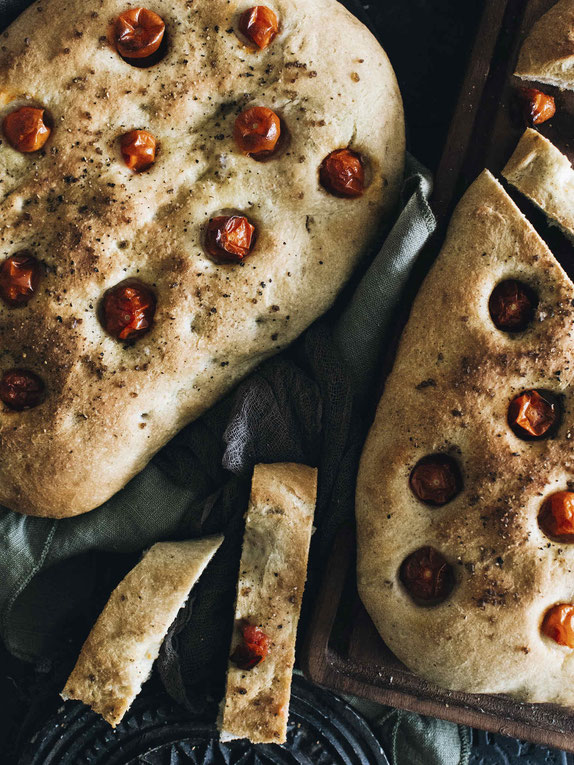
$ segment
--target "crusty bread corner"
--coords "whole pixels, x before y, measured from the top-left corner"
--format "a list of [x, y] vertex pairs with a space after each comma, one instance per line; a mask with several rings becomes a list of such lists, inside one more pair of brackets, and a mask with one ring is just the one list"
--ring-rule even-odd
[[574, 170], [568, 158], [547, 139], [535, 130], [528, 128], [523, 135], [516, 149], [502, 172], [507, 181], [535, 204], [548, 216], [550, 223], [557, 225], [570, 239], [574, 238]]
[[269, 655], [250, 671], [242, 670], [229, 661], [226, 692], [222, 702], [219, 723], [221, 739], [225, 741], [245, 737], [256, 743], [285, 743], [297, 627], [305, 583], [317, 488], [317, 470], [303, 465], [293, 464], [264, 464], [255, 466], [245, 530], [238, 582], [234, 630], [230, 654], [241, 641], [240, 626], [246, 622], [258, 627], [268, 636], [270, 643]]
[[523, 79], [534, 80], [541, 83], [552, 85], [561, 89], [574, 89], [574, 0], [560, 0], [535, 23], [522, 46], [514, 74]]
[[189, 541], [156, 543], [116, 587], [85, 642], [75, 666], [61, 694], [62, 698], [82, 700], [114, 727], [119, 723], [149, 676], [153, 663], [157, 657], [165, 634], [188, 597], [190, 591], [223, 541], [221, 535]]

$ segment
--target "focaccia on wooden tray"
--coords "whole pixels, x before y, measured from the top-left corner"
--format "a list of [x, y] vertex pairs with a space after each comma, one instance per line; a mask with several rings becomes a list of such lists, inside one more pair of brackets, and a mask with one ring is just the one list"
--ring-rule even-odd
[[555, 86], [561, 89], [574, 89], [574, 0], [560, 0], [535, 23], [522, 46], [514, 74], [521, 78]]
[[362, 455], [356, 496], [359, 594], [385, 642], [401, 661], [423, 678], [456, 691], [509, 693], [524, 701], [574, 703], [574, 449], [572, 377], [574, 373], [574, 286], [540, 237], [491, 174], [486, 170], [469, 188], [455, 210], [441, 252], [417, 296]]
[[142, 13], [122, 0], [36, 0], [1, 37], [0, 70], [0, 503], [23, 513], [63, 518], [97, 507], [126, 484], [179, 429], [199, 415], [264, 358], [284, 348], [329, 306], [397, 203], [404, 158], [404, 126], [400, 95], [389, 60], [370, 32], [334, 0], [275, 0], [262, 11], [245, 0], [153, 0]]
[[226, 693], [223, 699], [219, 724], [222, 740], [247, 738], [256, 743], [281, 743], [285, 742], [297, 629], [307, 571], [307, 564], [317, 490], [317, 470], [304, 465], [288, 464], [258, 464], [254, 470], [239, 572], [234, 627], [227, 677]]

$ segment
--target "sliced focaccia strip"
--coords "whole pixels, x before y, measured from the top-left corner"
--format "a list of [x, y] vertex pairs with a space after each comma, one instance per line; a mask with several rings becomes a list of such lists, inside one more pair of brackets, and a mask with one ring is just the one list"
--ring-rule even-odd
[[165, 634], [188, 597], [189, 593], [223, 540], [221, 535], [192, 541], [158, 543], [151, 547], [141, 560], [116, 587], [85, 642], [76, 664], [61, 694], [64, 699], [77, 699], [83, 701], [115, 727], [121, 720], [150, 674], [153, 663], [157, 657]]
[[285, 742], [297, 627], [306, 577], [308, 556], [316, 498], [317, 470], [306, 466], [294, 464], [257, 465], [254, 471], [251, 496], [247, 514], [237, 593], [234, 630], [220, 725], [222, 740], [247, 738], [256, 743], [281, 743]]
[[570, 162], [551, 142], [536, 131], [529, 128], [523, 135], [515, 151], [503, 171], [505, 179], [539, 207], [549, 218], [551, 223], [558, 225], [568, 237], [574, 237], [574, 171]]
[[574, 89], [574, 0], [560, 0], [534, 24], [521, 49], [515, 73], [518, 77], [552, 85], [562, 89]]

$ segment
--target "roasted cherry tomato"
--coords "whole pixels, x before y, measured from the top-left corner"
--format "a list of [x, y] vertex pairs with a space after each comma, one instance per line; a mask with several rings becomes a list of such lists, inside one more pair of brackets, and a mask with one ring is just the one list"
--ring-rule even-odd
[[531, 390], [523, 393], [513, 399], [508, 410], [508, 421], [510, 426], [518, 436], [539, 438], [545, 435], [555, 423], [557, 418], [556, 405], [543, 396], [536, 390]]
[[3, 132], [10, 145], [18, 151], [27, 153], [37, 151], [43, 147], [51, 133], [51, 129], [44, 123], [44, 109], [35, 107], [24, 106], [7, 114], [3, 121]]
[[525, 88], [520, 91], [520, 97], [522, 101], [524, 114], [528, 123], [532, 125], [538, 125], [550, 119], [554, 116], [556, 110], [554, 97], [545, 94], [539, 90], [534, 88]]
[[102, 312], [103, 324], [108, 333], [117, 339], [124, 340], [131, 340], [139, 338], [151, 328], [156, 307], [156, 298], [154, 292], [147, 286], [138, 282], [130, 281], [119, 284], [107, 291], [103, 299]]
[[412, 491], [420, 500], [428, 504], [439, 506], [448, 503], [460, 490], [462, 482], [458, 468], [454, 460], [446, 455], [436, 454], [424, 458], [418, 462], [411, 472], [409, 482]]
[[570, 648], [574, 648], [574, 605], [562, 603], [551, 607], [545, 614], [541, 627], [541, 632], [559, 644]]
[[246, 154], [258, 158], [265, 158], [274, 152], [281, 133], [280, 119], [271, 109], [264, 107], [253, 107], [242, 112], [236, 119], [234, 130], [234, 139], [240, 150]]
[[574, 492], [568, 491], [560, 491], [548, 497], [543, 504], [538, 517], [539, 524], [542, 529], [548, 536], [553, 537], [567, 539], [571, 541], [574, 539]]
[[246, 624], [241, 627], [242, 641], [237, 646], [231, 655], [230, 660], [240, 669], [248, 671], [263, 661], [269, 653], [269, 641], [267, 635], [258, 627]]
[[39, 262], [29, 252], [23, 251], [9, 257], [0, 264], [0, 297], [4, 302], [13, 307], [25, 305], [33, 296], [37, 288], [40, 278], [41, 270]]
[[41, 403], [44, 397], [44, 385], [41, 379], [34, 373], [28, 370], [22, 369], [12, 369], [4, 373], [0, 381], [0, 398], [7, 407], [16, 411], [20, 411], [34, 407]]
[[210, 220], [207, 227], [205, 242], [207, 252], [211, 255], [216, 262], [228, 263], [232, 262], [236, 263], [244, 260], [250, 253], [254, 244], [255, 228], [245, 216], [233, 215], [235, 216], [219, 216]]
[[533, 317], [536, 300], [530, 289], [516, 280], [510, 279], [502, 282], [497, 285], [490, 296], [489, 307], [491, 318], [497, 328], [508, 332], [525, 330]]
[[454, 577], [450, 566], [442, 555], [432, 547], [427, 546], [418, 549], [405, 558], [400, 568], [399, 576], [401, 581], [413, 599], [430, 605], [445, 599], [450, 593], [454, 585]]
[[156, 141], [153, 135], [145, 130], [132, 130], [122, 136], [120, 143], [122, 155], [126, 165], [135, 172], [138, 173], [148, 169], [155, 162], [156, 150]]
[[364, 169], [362, 160], [359, 154], [349, 149], [340, 149], [334, 151], [323, 160], [319, 173], [321, 185], [330, 193], [336, 196], [352, 198], [361, 196], [364, 190]]
[[121, 56], [127, 59], [141, 59], [149, 57], [158, 50], [163, 39], [165, 31], [165, 23], [159, 15], [152, 11], [142, 8], [135, 8], [127, 10], [120, 14], [116, 21], [115, 28], [115, 39], [117, 49]]
[[277, 17], [273, 10], [265, 6], [255, 6], [245, 11], [241, 16], [239, 22], [239, 29], [245, 36], [261, 49], [266, 48], [273, 40], [277, 35], [279, 26]]

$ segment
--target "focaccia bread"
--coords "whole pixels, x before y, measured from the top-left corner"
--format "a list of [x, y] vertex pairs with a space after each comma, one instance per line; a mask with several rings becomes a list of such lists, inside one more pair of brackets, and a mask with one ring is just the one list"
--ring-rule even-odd
[[255, 467], [240, 564], [234, 625], [225, 696], [223, 700], [219, 724], [222, 741], [246, 737], [255, 743], [285, 743], [297, 629], [307, 571], [307, 564], [317, 490], [317, 470], [303, 465], [293, 464], [260, 464]]
[[361, 598], [385, 642], [402, 662], [423, 678], [453, 690], [509, 693], [524, 701], [574, 703], [574, 488], [573, 398], [570, 383], [574, 367], [574, 287], [541, 238], [492, 175], [486, 170], [470, 187], [456, 208], [442, 249], [416, 299], [362, 455], [356, 497], [358, 536], [358, 585]]
[[[251, 6], [246, 0], [154, 0], [147, 5], [166, 26], [158, 48], [146, 58], [125, 58], [136, 39], [128, 18], [120, 35], [117, 25], [127, 7], [124, 0], [38, 0], [3, 34], [0, 54], [0, 320], [0, 503], [20, 512], [53, 517], [76, 515], [98, 506], [127, 483], [177, 431], [200, 414], [264, 358], [286, 346], [329, 307], [397, 200], [404, 159], [404, 126], [400, 95], [388, 58], [367, 29], [334, 0], [272, 0], [278, 32], [263, 18], [255, 30], [243, 21]], [[143, 51], [153, 48], [154, 24], [146, 26]], [[36, 128], [22, 128], [25, 114]]]
[[574, 238], [574, 171], [568, 158], [547, 139], [535, 130], [529, 128], [523, 135], [515, 151], [502, 172], [507, 181], [515, 187], [535, 204], [547, 215], [551, 222], [557, 225], [570, 238]]
[[141, 560], [116, 587], [85, 642], [76, 664], [61, 694], [64, 699], [78, 699], [88, 705], [114, 727], [119, 723], [148, 678], [164, 637], [181, 607], [185, 604], [190, 591], [221, 544], [223, 537], [216, 536], [192, 541], [156, 543]]
[[521, 48], [514, 74], [521, 78], [555, 86], [561, 89], [574, 89], [574, 0], [560, 0], [535, 23]]

